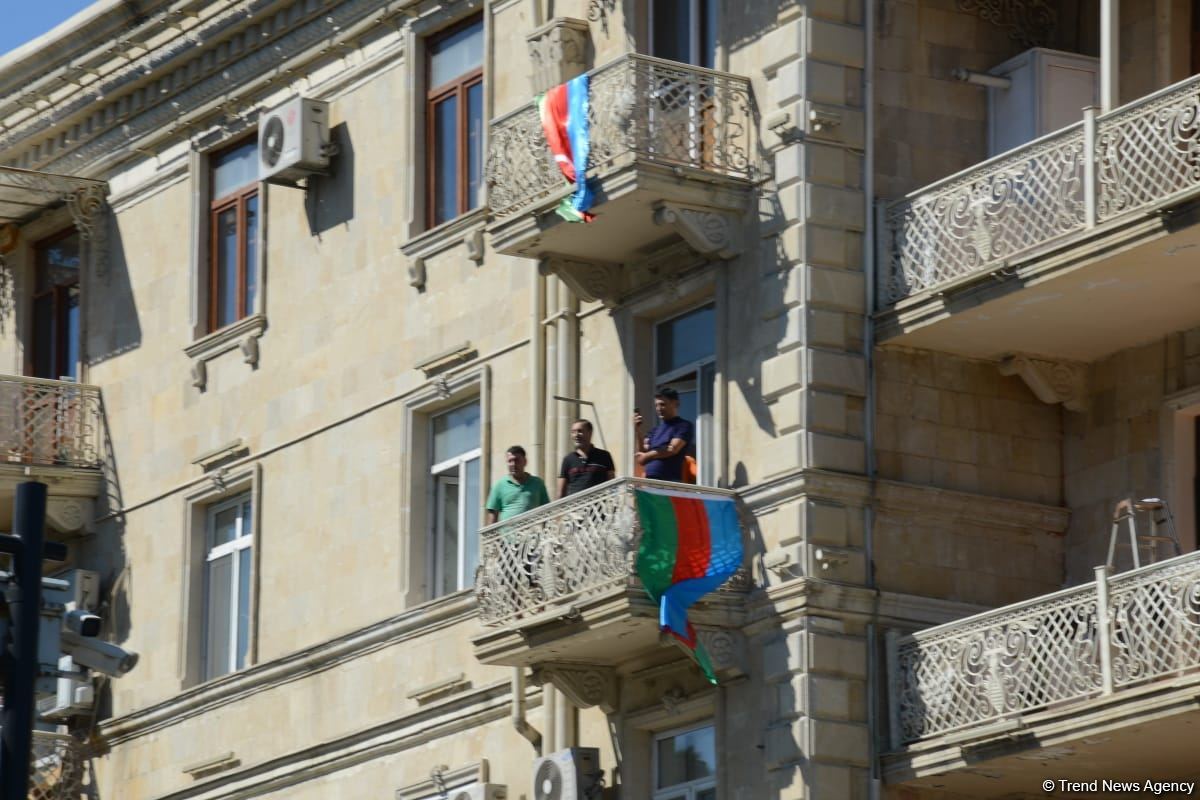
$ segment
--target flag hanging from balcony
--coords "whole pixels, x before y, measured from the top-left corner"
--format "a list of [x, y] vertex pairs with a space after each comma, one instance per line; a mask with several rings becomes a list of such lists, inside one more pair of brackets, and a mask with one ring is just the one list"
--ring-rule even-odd
[[693, 493], [656, 488], [640, 488], [635, 491], [636, 505], [642, 533], [637, 562], [637, 573], [651, 599], [659, 605], [660, 629], [674, 636], [693, 656], [710, 682], [717, 683], [711, 662], [687, 616], [688, 609], [702, 596], [718, 588], [741, 566], [743, 555], [741, 528], [734, 499], [730, 497], [701, 497]]
[[536, 99], [544, 134], [556, 163], [568, 182], [575, 185], [574, 193], [562, 201], [556, 210], [559, 215], [570, 222], [589, 222], [595, 217], [588, 212], [593, 202], [593, 194], [585, 178], [590, 146], [588, 116], [588, 75], [584, 74], [552, 88]]

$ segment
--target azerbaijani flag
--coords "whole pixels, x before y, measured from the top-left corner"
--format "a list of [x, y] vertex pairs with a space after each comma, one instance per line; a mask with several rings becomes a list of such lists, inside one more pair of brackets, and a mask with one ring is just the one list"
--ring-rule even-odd
[[647, 592], [660, 609], [660, 629], [672, 634], [691, 652], [709, 681], [717, 683], [711, 663], [687, 616], [687, 609], [704, 595], [716, 589], [740, 567], [743, 557], [742, 534], [734, 497], [700, 497], [695, 494], [658, 488], [640, 488], [635, 491], [636, 505], [642, 531], [637, 563], [637, 572]]
[[575, 192], [561, 202], [556, 212], [569, 222], [590, 222], [594, 216], [587, 211], [593, 205], [593, 194], [586, 180], [586, 169], [590, 147], [588, 117], [588, 74], [583, 74], [551, 89], [536, 99], [545, 137], [557, 164], [568, 182], [575, 185]]

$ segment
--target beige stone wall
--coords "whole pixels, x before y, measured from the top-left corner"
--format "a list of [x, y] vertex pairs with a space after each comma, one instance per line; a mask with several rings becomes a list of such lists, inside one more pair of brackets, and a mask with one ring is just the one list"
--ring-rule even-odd
[[941, 353], [886, 348], [876, 351], [877, 408], [876, 429], [877, 468], [880, 477], [912, 483], [1050, 505], [1062, 505], [1062, 410], [1037, 400], [1020, 378], [1001, 376], [994, 363], [964, 359]]

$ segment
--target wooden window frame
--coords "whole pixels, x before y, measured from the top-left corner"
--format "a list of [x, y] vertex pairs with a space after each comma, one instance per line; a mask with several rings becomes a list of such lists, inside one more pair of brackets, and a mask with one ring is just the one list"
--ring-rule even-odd
[[[470, 211], [469, 180], [468, 128], [469, 122], [468, 91], [483, 82], [483, 70], [482, 66], [435, 87], [431, 85], [432, 75], [433, 45], [439, 41], [476, 24], [480, 24], [483, 36], [482, 15], [475, 15], [429, 37], [425, 46], [424, 82], [427, 88], [425, 105], [426, 141], [426, 228], [435, 227]], [[435, 135], [436, 121], [434, 111], [437, 105], [453, 96], [458, 104], [456, 147], [456, 162], [458, 169], [458, 179], [455, 217], [437, 222], [436, 184], [438, 175], [436, 158], [437, 142]], [[483, 181], [482, 162], [480, 180]]]
[[[79, 365], [66, 365], [67, 341], [65, 330], [64, 299], [70, 289], [77, 286], [82, 294], [81, 273], [83, 266], [83, 241], [80, 235], [80, 254], [81, 264], [72, 281], [64, 283], [56, 283], [48, 289], [41, 291], [37, 289], [40, 273], [43, 267], [42, 254], [47, 248], [57, 242], [80, 233], [73, 227], [68, 227], [34, 243], [34, 271], [30, 295], [31, 329], [30, 346], [25, 353], [25, 371], [27, 375], [52, 379], [57, 380], [67, 373], [61, 367], [73, 367], [77, 380]], [[57, 374], [50, 376], [34, 376], [36, 368], [37, 330], [36, 307], [37, 301], [47, 295], [53, 298], [51, 316], [55, 331], [55, 350], [53, 357]], [[80, 301], [82, 315], [82, 295]]]
[[[207, 312], [208, 332], [212, 333], [252, 315], [255, 311], [246, 307], [247, 280], [246, 267], [248, 248], [257, 246], [257, 242], [247, 241], [247, 202], [260, 194], [259, 182], [254, 180], [218, 198], [213, 196], [215, 189], [210, 188], [208, 223], [209, 227], [208, 279], [208, 307]], [[219, 215], [235, 207], [237, 238], [236, 301], [235, 318], [219, 325], [220, 281], [219, 256]], [[244, 146], [251, 140], [242, 140], [211, 154], [208, 158], [209, 186], [216, 187], [215, 174], [218, 161], [222, 155]], [[261, 275], [261, 259], [256, 259], [257, 267]], [[260, 202], [259, 209], [259, 226], [262, 225]]]

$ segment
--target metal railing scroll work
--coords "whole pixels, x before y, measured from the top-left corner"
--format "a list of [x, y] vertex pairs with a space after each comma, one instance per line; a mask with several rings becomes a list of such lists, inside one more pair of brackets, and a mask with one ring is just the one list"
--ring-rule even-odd
[[100, 390], [96, 387], [72, 382], [0, 375], [0, 459], [11, 463], [82, 468], [97, 468], [101, 466], [103, 451], [101, 445], [102, 427]]
[[[751, 180], [755, 154], [751, 86], [746, 77], [630, 53], [589, 72], [588, 115], [590, 142], [587, 177], [596, 177], [634, 160], [675, 168], [698, 170], [737, 179]], [[511, 216], [567, 191], [565, 182], [546, 141], [537, 104], [532, 102], [491, 122], [486, 173], [489, 186], [489, 206], [497, 219]]]
[[[654, 486], [694, 495], [698, 498], [732, 495], [728, 490], [629, 478], [620, 478], [480, 530], [480, 564], [476, 573], [475, 592], [481, 619], [486, 626], [498, 626], [619, 587], [638, 588], [636, 564], [642, 532], [635, 506], [635, 490]], [[751, 584], [742, 570], [728, 580], [722, 590], [745, 592]]]
[[1130, 686], [1200, 670], [1200, 551], [1110, 577], [1107, 567], [1098, 567], [1094, 582], [905, 636], [889, 635], [888, 660], [893, 690], [890, 702], [892, 743], [895, 747], [1011, 717], [1023, 716], [1054, 705], [1112, 694]]

